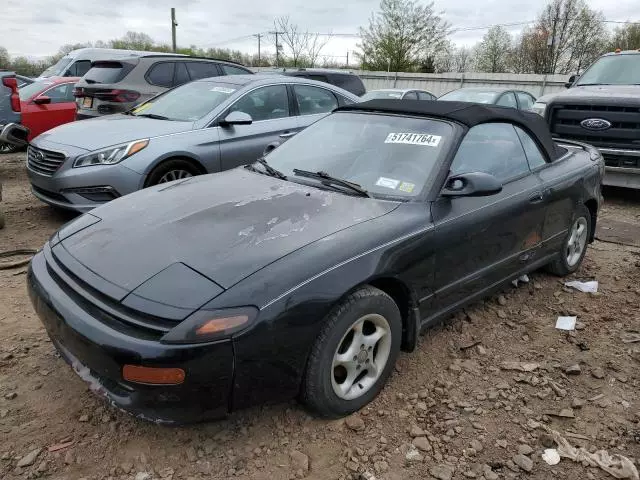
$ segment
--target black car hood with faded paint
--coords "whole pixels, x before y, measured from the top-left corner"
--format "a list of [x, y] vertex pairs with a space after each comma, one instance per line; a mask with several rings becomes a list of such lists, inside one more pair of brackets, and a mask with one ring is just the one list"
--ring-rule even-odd
[[604, 102], [612, 105], [618, 103], [626, 105], [640, 105], [640, 85], [592, 85], [590, 86], [576, 86], [559, 93], [551, 94], [540, 97], [536, 102], [545, 103], [564, 103], [568, 104], [583, 103], [586, 101], [592, 101], [596, 103]]
[[[240, 168], [213, 175], [206, 175], [142, 190], [97, 208], [90, 213], [101, 220], [81, 221], [81, 229], [65, 238], [60, 231], [62, 248], [83, 266], [106, 281], [119, 287], [122, 292], [130, 292], [169, 266], [182, 263], [226, 289], [260, 269], [290, 253], [335, 232], [386, 214], [396, 208], [399, 203], [352, 196], [342, 193], [323, 190], [277, 179]], [[73, 224], [65, 231], [73, 231]]]

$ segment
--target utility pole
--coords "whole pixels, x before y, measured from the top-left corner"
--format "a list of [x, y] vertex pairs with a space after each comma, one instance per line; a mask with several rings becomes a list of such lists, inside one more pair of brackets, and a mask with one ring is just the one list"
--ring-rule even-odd
[[274, 34], [275, 35], [276, 55], [276, 68], [280, 67], [279, 66], [280, 45], [278, 41], [278, 36], [284, 34], [284, 32], [275, 31], [271, 31], [270, 34]]
[[172, 50], [175, 54], [177, 48], [176, 43], [176, 26], [177, 28], [178, 24], [176, 21], [175, 14], [175, 8], [171, 8], [171, 14], [172, 36]]
[[255, 34], [257, 35], [253, 35], [258, 38], [258, 67], [262, 66], [261, 65], [261, 39], [263, 35], [261, 34]]
[[349, 52], [347, 49], [346, 60], [346, 66], [348, 69], [349, 65]]

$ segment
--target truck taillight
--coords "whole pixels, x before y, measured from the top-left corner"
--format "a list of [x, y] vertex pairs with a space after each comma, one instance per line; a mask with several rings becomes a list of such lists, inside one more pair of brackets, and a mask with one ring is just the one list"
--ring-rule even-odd
[[10, 96], [10, 101], [11, 107], [14, 112], [21, 112], [20, 100], [18, 90], [17, 82], [15, 77], [5, 77], [1, 80], [4, 86], [10, 88], [12, 92]]

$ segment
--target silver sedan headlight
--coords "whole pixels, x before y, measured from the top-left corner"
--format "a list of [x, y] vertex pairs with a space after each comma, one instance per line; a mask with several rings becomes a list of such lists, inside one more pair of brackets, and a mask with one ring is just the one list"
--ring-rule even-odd
[[72, 167], [83, 167], [97, 165], [110, 165], [118, 163], [123, 160], [142, 150], [148, 145], [149, 141], [147, 138], [122, 145], [111, 147], [84, 155], [76, 159]]
[[547, 105], [546, 103], [537, 102], [531, 107], [531, 111], [538, 114], [543, 117], [545, 116]]

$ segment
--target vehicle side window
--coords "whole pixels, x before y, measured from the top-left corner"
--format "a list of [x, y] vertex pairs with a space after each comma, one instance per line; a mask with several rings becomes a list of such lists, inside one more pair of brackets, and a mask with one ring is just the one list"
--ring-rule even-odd
[[414, 91], [408, 91], [403, 97], [403, 99], [414, 100], [418, 100], [418, 96], [416, 92]]
[[517, 109], [518, 106], [516, 100], [515, 95], [511, 92], [507, 92], [500, 96], [500, 97], [496, 103], [496, 105], [501, 106], [515, 108]]
[[89, 71], [91, 67], [91, 61], [87, 60], [79, 60], [72, 64], [67, 70], [64, 75], [66, 77], [81, 77], [85, 75]]
[[176, 62], [175, 72], [175, 76], [173, 86], [177, 86], [181, 85], [190, 81], [190, 78], [186, 66], [184, 62]]
[[482, 172], [492, 174], [499, 180], [505, 183], [522, 174], [529, 172], [529, 166], [522, 145], [513, 125], [504, 123], [489, 123], [473, 126], [462, 141], [450, 168], [452, 174], [476, 172]]
[[223, 71], [226, 75], [235, 75], [250, 74], [251, 72], [247, 70], [241, 68], [228, 65], [224, 64], [220, 64], [221, 67]]
[[517, 97], [520, 105], [520, 109], [524, 110], [528, 110], [532, 108], [533, 104], [535, 103], [535, 99], [532, 96], [525, 92], [516, 92]]
[[419, 91], [418, 93], [417, 91], [419, 100], [435, 100], [436, 98], [436, 97], [427, 92], [425, 92]]
[[309, 78], [309, 79], [326, 83], [331, 83], [328, 78], [324, 75], [310, 74], [304, 76], [305, 78]]
[[330, 112], [339, 106], [337, 99], [333, 93], [325, 89], [312, 86], [300, 85], [294, 85], [294, 93], [300, 115], [310, 115]]
[[49, 89], [42, 93], [41, 96], [48, 96], [51, 100], [51, 104], [55, 104], [69, 102], [73, 102], [74, 98], [72, 94], [73, 90], [73, 84], [62, 84]]
[[196, 80], [204, 78], [215, 77], [219, 76], [220, 74], [215, 63], [199, 62], [187, 62], [187, 68], [189, 72], [190, 76], [192, 80]]
[[240, 111], [249, 114], [254, 121], [268, 120], [286, 117], [290, 115], [288, 101], [287, 89], [285, 85], [271, 85], [254, 90], [248, 93], [237, 101], [230, 109], [230, 111]]
[[152, 66], [147, 75], [148, 82], [154, 85], [168, 88], [173, 86], [175, 62], [162, 62], [162, 63], [158, 63]]
[[531, 170], [546, 164], [545, 158], [538, 146], [528, 133], [518, 127], [514, 127], [521, 141]]

